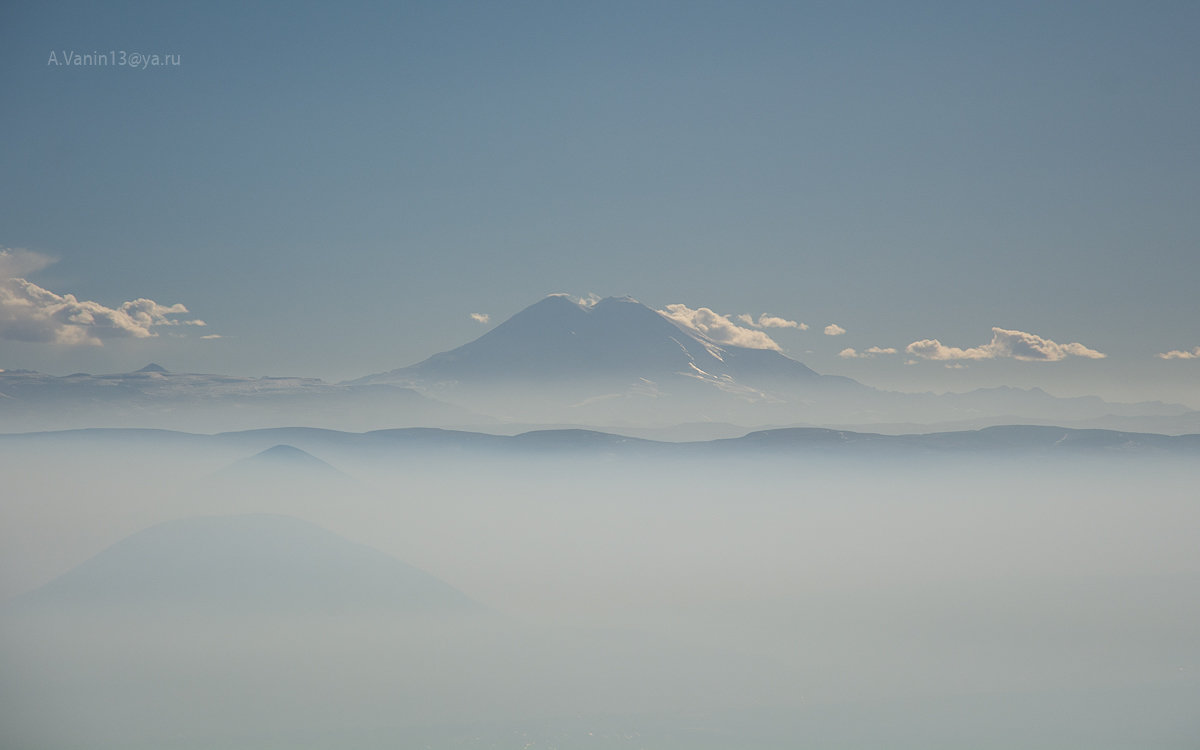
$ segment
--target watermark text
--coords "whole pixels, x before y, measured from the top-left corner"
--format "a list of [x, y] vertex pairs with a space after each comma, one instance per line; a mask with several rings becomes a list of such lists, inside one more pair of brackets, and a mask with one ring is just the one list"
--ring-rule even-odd
[[177, 53], [147, 53], [123, 50], [95, 51], [84, 52], [73, 50], [50, 50], [46, 65], [52, 67], [122, 67], [143, 70], [148, 68], [177, 67], [181, 65], [181, 55]]

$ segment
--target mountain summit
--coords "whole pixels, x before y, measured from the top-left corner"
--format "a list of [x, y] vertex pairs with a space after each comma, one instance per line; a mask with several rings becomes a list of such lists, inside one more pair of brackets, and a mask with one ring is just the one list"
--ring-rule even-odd
[[[474, 341], [411, 366], [363, 378], [355, 383], [403, 384], [433, 396], [493, 413], [511, 412], [515, 403], [545, 419], [595, 418], [596, 412], [612, 417], [632, 408], [638, 417], [646, 417], [646, 410], [670, 413], [670, 418], [731, 418], [749, 404], [779, 404], [825, 391], [870, 390], [847, 378], [824, 376], [776, 351], [720, 344], [701, 332], [679, 323], [629, 297], [609, 297], [593, 303], [580, 303], [562, 295], [551, 295], [523, 310]], [[603, 402], [596, 410], [589, 406]]]
[[415, 365], [364, 379], [368, 383], [403, 379], [469, 382], [563, 378], [591, 380], [612, 377], [655, 380], [675, 376], [704, 379], [786, 375], [802, 379], [820, 378], [815, 372], [775, 351], [719, 345], [697, 330], [687, 328], [629, 297], [609, 297], [592, 304], [577, 303], [562, 295], [552, 295], [525, 309], [476, 340]]

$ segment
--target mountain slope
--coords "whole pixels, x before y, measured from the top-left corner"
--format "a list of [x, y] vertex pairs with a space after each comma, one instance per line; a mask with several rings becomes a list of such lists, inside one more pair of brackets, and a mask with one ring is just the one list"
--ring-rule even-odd
[[281, 477], [285, 477], [292, 481], [309, 482], [324, 482], [348, 480], [348, 476], [325, 461], [314, 456], [306, 451], [287, 444], [278, 444], [250, 457], [241, 460], [217, 473], [214, 478], [228, 481], [273, 479], [277, 480]]
[[591, 381], [604, 378], [651, 379], [680, 375], [689, 377], [742, 375], [750, 377], [781, 376], [818, 381], [823, 376], [775, 351], [718, 345], [698, 332], [683, 327], [629, 297], [603, 299], [593, 305], [582, 305], [554, 294], [525, 309], [476, 340], [412, 366], [361, 379], [353, 383], [393, 383], [405, 381], [479, 383], [546, 381], [567, 378]]
[[476, 340], [412, 366], [362, 378], [351, 384], [396, 384], [486, 413], [547, 419], [597, 420], [598, 425], [623, 420], [679, 421], [688, 417], [754, 419], [759, 407], [828, 392], [866, 392], [871, 390], [847, 378], [821, 375], [776, 351], [719, 344], [628, 297], [607, 298], [590, 305], [577, 303], [561, 295], [552, 295], [525, 309]]
[[254, 378], [211, 374], [172, 373], [153, 363], [136, 372], [101, 375], [81, 373], [58, 377], [30, 371], [0, 371], [0, 431], [9, 432], [96, 427], [156, 427], [197, 431], [213, 431], [299, 425], [361, 430], [397, 426], [479, 424], [487, 419], [404, 388], [391, 385], [343, 385], [327, 383], [315, 378], [279, 377]]
[[479, 607], [462, 593], [430, 575], [371, 548], [355, 544], [317, 526], [295, 518], [273, 515], [197, 517], [163, 523], [132, 535], [42, 587], [16, 599], [17, 607], [85, 609], [114, 608], [198, 610], [211, 614], [257, 612], [273, 614], [384, 611], [402, 612], [465, 611]]

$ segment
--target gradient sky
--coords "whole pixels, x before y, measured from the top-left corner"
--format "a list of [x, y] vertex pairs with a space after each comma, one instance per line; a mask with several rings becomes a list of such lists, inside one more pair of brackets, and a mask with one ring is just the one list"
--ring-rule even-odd
[[[465, 342], [548, 293], [631, 295], [659, 309], [677, 303], [729, 315], [770, 313], [810, 327], [766, 330], [787, 353], [816, 369], [891, 388], [957, 390], [1002, 383], [1126, 399], [1163, 398], [1200, 406], [1200, 359], [1160, 359], [1157, 354], [1200, 347], [1200, 5], [1193, 3], [402, 3], [40, 3], [9, 0], [0, 11], [0, 245], [57, 261], [17, 270], [40, 288], [113, 308], [138, 298], [183, 305], [207, 326], [152, 326], [153, 337], [107, 339], [102, 346], [0, 339], [0, 367], [65, 373], [126, 371], [154, 360], [174, 370], [348, 378], [402, 366]], [[991, 359], [910, 361], [904, 347], [925, 338], [963, 349], [989, 344], [996, 326], [1107, 354], [1043, 362]], [[47, 64], [51, 52], [179, 54], [180, 66], [141, 70]], [[865, 360], [837, 356], [845, 347], [899, 349]], [[831, 322], [847, 333], [826, 337]]]

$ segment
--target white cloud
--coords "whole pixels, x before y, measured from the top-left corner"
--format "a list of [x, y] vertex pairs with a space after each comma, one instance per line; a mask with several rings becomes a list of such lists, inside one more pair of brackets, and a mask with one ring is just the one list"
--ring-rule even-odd
[[703, 307], [694, 310], [682, 304], [671, 304], [658, 312], [674, 322], [701, 334], [715, 343], [757, 349], [781, 350], [780, 346], [764, 332], [738, 326], [730, 318]]
[[79, 300], [72, 294], [59, 295], [26, 280], [21, 276], [41, 269], [53, 262], [48, 256], [28, 251], [0, 249], [0, 338], [35, 343], [53, 343], [71, 345], [101, 345], [105, 339], [155, 337], [154, 327], [182, 325], [205, 326], [202, 320], [179, 320], [171, 317], [189, 313], [183, 304], [164, 305], [143, 297], [125, 302], [113, 309], [96, 302]]
[[952, 363], [943, 365], [947, 369], [965, 369], [969, 367], [969, 366], [961, 362], [956, 362]]
[[224, 337], [217, 334], [207, 334], [209, 335], [204, 335], [200, 337], [203, 340], [211, 340], [220, 339]]
[[0, 280], [6, 280], [12, 278], [22, 277], [42, 269], [53, 263], [55, 260], [43, 254], [21, 249], [7, 249], [0, 249]]
[[836, 336], [846, 333], [847, 330], [836, 324], [831, 323], [824, 328], [824, 334], [830, 336]]
[[877, 355], [888, 354], [897, 354], [896, 348], [886, 348], [873, 346], [861, 352], [859, 352], [852, 348], [843, 349], [838, 356], [844, 358], [859, 358], [861, 359], [872, 358]]
[[993, 337], [989, 344], [965, 349], [945, 346], [938, 339], [928, 339], [913, 342], [906, 347], [907, 353], [929, 360], [971, 360], [1009, 358], [1025, 361], [1058, 361], [1071, 356], [1095, 359], [1104, 358], [1105, 354], [1078, 343], [1059, 344], [1035, 334], [992, 327]]
[[470, 318], [478, 323], [485, 324], [489, 323], [490, 319], [489, 314], [485, 313], [479, 313], [473, 312], [469, 314]]
[[1163, 353], [1155, 355], [1159, 358], [1168, 360], [1175, 359], [1200, 359], [1200, 346], [1197, 347], [1191, 351], [1181, 350], [1173, 350]]
[[750, 314], [743, 313], [736, 316], [737, 320], [745, 325], [760, 328], [795, 328], [799, 330], [808, 330], [809, 326], [803, 322], [794, 321], [764, 313], [760, 314], [756, 321]]

